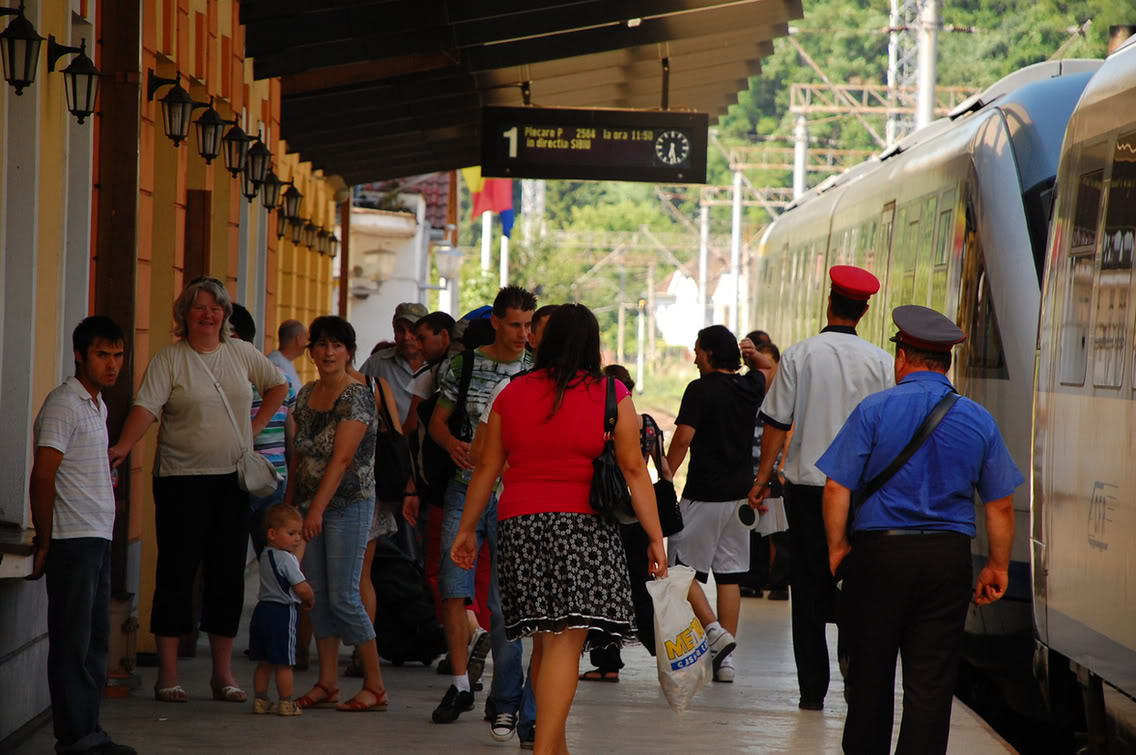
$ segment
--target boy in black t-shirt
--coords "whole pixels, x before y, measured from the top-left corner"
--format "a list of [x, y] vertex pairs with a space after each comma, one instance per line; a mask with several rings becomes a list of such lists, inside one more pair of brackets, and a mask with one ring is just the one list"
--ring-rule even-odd
[[[685, 528], [669, 540], [670, 565], [680, 563], [696, 569], [698, 581], [705, 583], [711, 570], [716, 577], [719, 621], [705, 627], [712, 648], [721, 630], [736, 636], [740, 606], [740, 582], [750, 568], [750, 533], [737, 519], [736, 513], [752, 485], [752, 443], [756, 413], [765, 395], [765, 377], [759, 370], [740, 376], [741, 358], [737, 340], [727, 328], [717, 325], [700, 330], [695, 347], [695, 363], [702, 376], [688, 385], [682, 400], [667, 458], [670, 468], [676, 471], [690, 449], [691, 460], [680, 504]], [[724, 653], [714, 657], [715, 680], [728, 682], [734, 681], [733, 659]]]

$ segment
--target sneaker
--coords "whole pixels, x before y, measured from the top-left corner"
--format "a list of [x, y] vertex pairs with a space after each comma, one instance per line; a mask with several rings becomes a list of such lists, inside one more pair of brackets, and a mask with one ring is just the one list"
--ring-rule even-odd
[[732, 657], [725, 657], [719, 666], [714, 672], [713, 680], [717, 682], [733, 683], [735, 678], [735, 669]]
[[474, 705], [474, 697], [472, 691], [459, 691], [454, 685], [450, 685], [442, 701], [432, 714], [433, 723], [451, 723], [457, 720], [461, 713], [471, 711]]
[[719, 668], [725, 660], [736, 647], [736, 641], [733, 635], [729, 632], [722, 629], [708, 642], [711, 656], [712, 666], [716, 675]]
[[516, 729], [517, 717], [517, 713], [499, 713], [491, 725], [490, 732], [494, 740], [500, 742], [505, 742], [511, 739], [514, 735]]
[[289, 700], [280, 700], [276, 710], [276, 713], [281, 716], [298, 716], [302, 715], [302, 710], [293, 700], [287, 699]]
[[526, 750], [533, 750], [535, 746], [535, 727], [530, 730], [528, 734], [518, 736], [520, 748]]
[[767, 600], [780, 601], [787, 601], [790, 597], [789, 589], [769, 589], [767, 596]]
[[799, 702], [799, 710], [819, 711], [823, 710], [823, 701], [812, 701], [801, 698]]
[[268, 698], [262, 698], [256, 697], [254, 701], [252, 709], [252, 714], [267, 714], [272, 712], [272, 704]]
[[475, 631], [469, 643], [467, 657], [467, 672], [471, 686], [478, 682], [483, 672], [486, 660], [491, 648], [491, 638], [490, 633], [479, 627]]

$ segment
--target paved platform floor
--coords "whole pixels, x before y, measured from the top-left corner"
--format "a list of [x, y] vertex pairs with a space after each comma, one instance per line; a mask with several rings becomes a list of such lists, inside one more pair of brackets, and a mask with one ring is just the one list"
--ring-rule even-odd
[[[702, 690], [682, 718], [668, 708], [659, 688], [654, 661], [641, 647], [624, 651], [626, 666], [618, 684], [581, 681], [569, 721], [569, 747], [578, 753], [839, 753], [845, 708], [839, 672], [833, 659], [833, 683], [823, 712], [801, 712], [791, 648], [789, 603], [743, 598], [742, 626], [736, 653], [737, 681], [732, 684], [711, 684]], [[475, 710], [450, 725], [434, 725], [428, 720], [450, 680], [418, 665], [398, 668], [385, 664], [383, 670], [391, 701], [389, 713], [345, 714], [330, 710], [312, 710], [297, 718], [250, 715], [251, 706], [210, 701], [208, 652], [203, 639], [197, 658], [183, 661], [182, 681], [192, 699], [186, 704], [162, 704], [151, 699], [156, 669], [140, 669], [142, 687], [124, 699], [106, 699], [102, 714], [103, 727], [118, 741], [133, 745], [141, 753], [369, 753], [381, 750], [401, 752], [519, 752], [517, 741], [494, 743], [481, 716], [483, 697], [479, 694]], [[970, 755], [1014, 751], [980, 719], [956, 699], [949, 752]], [[54, 742], [49, 723], [15, 751], [22, 754], [51, 752]], [[253, 664], [241, 656], [235, 661], [237, 678], [251, 694]], [[296, 674], [296, 694], [302, 694], [317, 677], [314, 671]], [[342, 688], [348, 695], [358, 689], [360, 679], [345, 679]], [[830, 647], [835, 648], [835, 627], [831, 627]], [[241, 650], [246, 644], [243, 633], [236, 645]], [[245, 594], [255, 596], [254, 582]]]

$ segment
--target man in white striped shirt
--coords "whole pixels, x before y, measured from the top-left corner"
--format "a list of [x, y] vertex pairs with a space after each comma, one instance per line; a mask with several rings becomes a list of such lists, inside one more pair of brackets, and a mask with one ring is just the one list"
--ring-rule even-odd
[[99, 708], [107, 675], [111, 570], [110, 547], [113, 534], [115, 506], [108, 455], [107, 409], [99, 394], [116, 383], [122, 367], [125, 337], [121, 328], [106, 316], [84, 318], [72, 334], [76, 372], [48, 395], [34, 423], [35, 453], [30, 484], [31, 509], [36, 534], [32, 581], [47, 575], [48, 615], [48, 680], [58, 753], [84, 752], [132, 755], [135, 749], [114, 743], [99, 724]]

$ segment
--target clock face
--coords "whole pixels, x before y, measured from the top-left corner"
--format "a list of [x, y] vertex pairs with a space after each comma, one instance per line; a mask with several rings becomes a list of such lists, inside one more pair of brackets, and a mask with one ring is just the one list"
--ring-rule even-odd
[[684, 133], [674, 130], [669, 130], [661, 133], [655, 140], [655, 149], [656, 157], [663, 163], [670, 166], [675, 166], [686, 162], [690, 152], [690, 140]]

